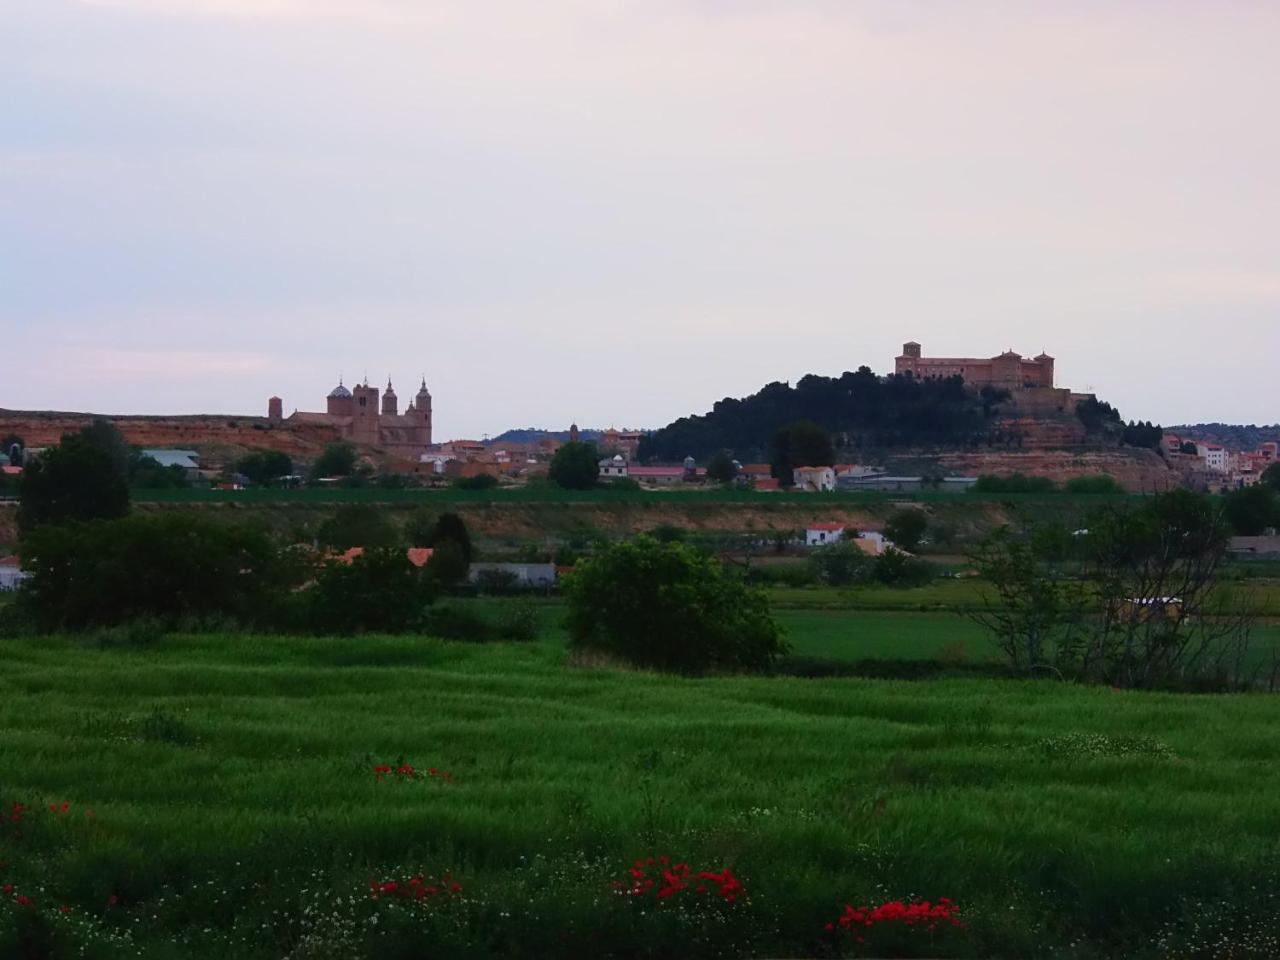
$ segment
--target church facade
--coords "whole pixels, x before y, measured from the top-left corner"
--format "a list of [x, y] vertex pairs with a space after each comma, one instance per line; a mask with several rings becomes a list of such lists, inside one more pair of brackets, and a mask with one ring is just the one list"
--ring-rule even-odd
[[384, 392], [366, 382], [347, 388], [342, 381], [327, 396], [325, 413], [296, 411], [287, 418], [283, 416], [283, 401], [274, 396], [268, 402], [268, 420], [286, 426], [329, 426], [339, 438], [361, 446], [379, 448], [391, 454], [415, 460], [432, 445], [432, 399], [424, 379], [415, 397], [410, 400], [402, 414], [399, 409], [399, 400], [390, 379]]

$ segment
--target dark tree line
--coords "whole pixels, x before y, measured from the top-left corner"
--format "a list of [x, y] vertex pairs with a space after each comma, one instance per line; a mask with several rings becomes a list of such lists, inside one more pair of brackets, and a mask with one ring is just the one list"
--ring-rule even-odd
[[641, 460], [674, 460], [689, 456], [703, 459], [718, 451], [731, 451], [740, 459], [765, 460], [771, 440], [780, 428], [799, 421], [811, 421], [831, 432], [841, 446], [875, 448], [927, 445], [970, 447], [991, 441], [999, 405], [1009, 399], [1007, 391], [991, 390], [977, 391], [965, 385], [960, 377], [924, 380], [894, 374], [882, 378], [865, 366], [836, 378], [807, 375], [793, 386], [775, 381], [747, 398], [720, 400], [708, 414], [682, 418], [644, 438], [638, 452]]

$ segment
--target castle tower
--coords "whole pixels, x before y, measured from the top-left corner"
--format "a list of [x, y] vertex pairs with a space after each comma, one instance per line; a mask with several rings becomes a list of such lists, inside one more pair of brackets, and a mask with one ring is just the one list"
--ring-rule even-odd
[[398, 399], [389, 377], [387, 388], [383, 395], [382, 404], [382, 414], [385, 416], [398, 416]]
[[327, 413], [332, 416], [349, 417], [354, 415], [353, 398], [351, 391], [346, 388], [340, 377], [340, 382], [328, 396], [327, 401]]
[[268, 419], [273, 422], [279, 422], [283, 420], [283, 408], [282, 399], [276, 396], [272, 396], [269, 400], [268, 405]]
[[432, 445], [432, 400], [431, 395], [427, 388], [424, 377], [420, 388], [414, 401], [415, 418], [417, 422], [416, 435], [416, 441], [424, 447]]
[[575, 443], [579, 442], [580, 436], [579, 426], [575, 422], [571, 424], [569, 431], [569, 442]]
[[352, 440], [358, 444], [375, 445], [379, 442], [379, 423], [378, 388], [370, 387], [367, 382], [356, 386], [351, 392], [353, 408]]
[[918, 359], [922, 357], [922, 348], [920, 343], [912, 341], [904, 343], [902, 351], [902, 356]]
[[1054, 358], [1043, 352], [1034, 359], [1039, 365], [1040, 373], [1038, 385], [1040, 386], [1052, 388], [1054, 384]]

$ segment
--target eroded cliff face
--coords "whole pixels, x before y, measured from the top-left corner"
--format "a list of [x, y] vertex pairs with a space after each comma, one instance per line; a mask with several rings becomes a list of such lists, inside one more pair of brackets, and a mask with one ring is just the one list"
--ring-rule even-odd
[[1112, 476], [1124, 488], [1132, 492], [1150, 492], [1171, 489], [1182, 485], [1182, 479], [1155, 451], [1129, 448], [1115, 450], [1081, 451], [1041, 449], [1010, 452], [960, 452], [939, 454], [932, 458], [944, 473], [969, 476], [1022, 474], [1047, 477], [1059, 483], [1077, 477], [1104, 474]]
[[0, 435], [17, 434], [30, 448], [56, 445], [64, 434], [75, 432], [96, 419], [104, 419], [117, 426], [128, 444], [145, 447], [195, 449], [208, 457], [230, 459], [250, 449], [278, 450], [304, 460], [317, 456], [327, 443], [338, 439], [337, 430], [320, 424], [276, 422], [261, 417], [205, 416], [152, 417], [140, 416], [97, 416], [91, 414], [0, 410]]

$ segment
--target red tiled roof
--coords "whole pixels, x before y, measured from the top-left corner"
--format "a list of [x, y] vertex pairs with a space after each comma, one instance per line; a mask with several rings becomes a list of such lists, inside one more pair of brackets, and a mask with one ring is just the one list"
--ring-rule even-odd
[[[410, 563], [419, 568], [424, 567], [429, 561], [434, 551], [429, 548], [409, 548], [406, 553]], [[366, 552], [364, 547], [353, 547], [334, 558], [344, 564], [349, 565]]]
[[651, 477], [683, 475], [685, 471], [683, 467], [643, 466], [632, 466], [627, 469], [630, 476], [647, 476]]

